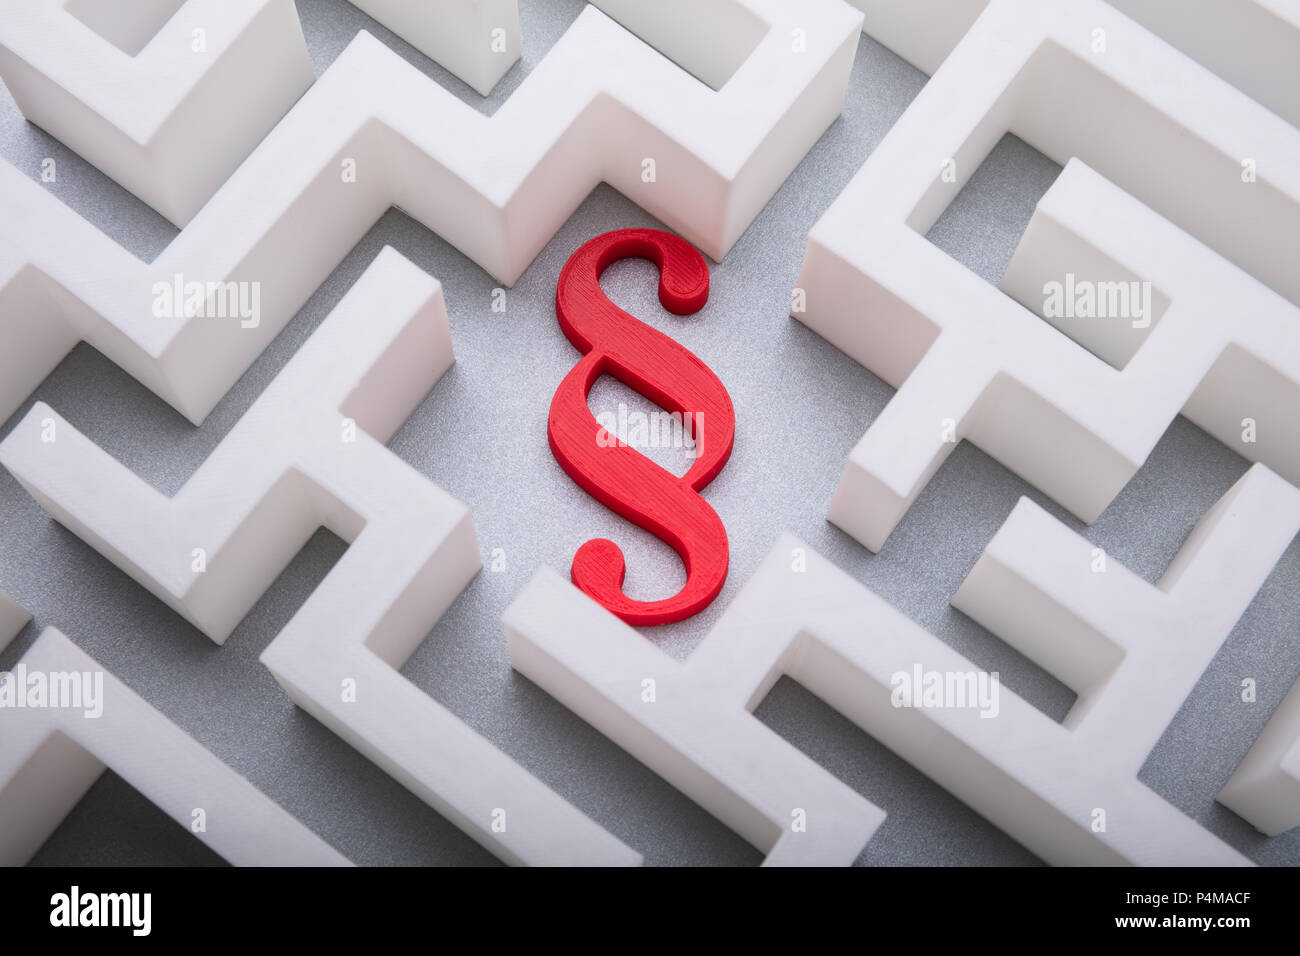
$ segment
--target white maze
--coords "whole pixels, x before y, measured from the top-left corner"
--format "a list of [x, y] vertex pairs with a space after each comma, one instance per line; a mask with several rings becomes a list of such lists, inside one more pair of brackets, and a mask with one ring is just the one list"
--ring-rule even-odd
[[[829, 511], [830, 520], [876, 552], [959, 440], [970, 440], [1086, 521], [1093, 521], [1135, 473], [1179, 410], [1248, 459], [1264, 462], [1292, 481], [1300, 481], [1300, 289], [1293, 238], [1300, 233], [1300, 132], [1101, 2], [993, 1], [812, 231], [798, 285], [806, 294], [806, 310], [794, 315], [899, 390], [851, 453]], [[925, 240], [925, 234], [1001, 136], [1009, 130], [1067, 167], [1040, 207], [1003, 282], [1007, 297]], [[1044, 278], [1064, 279], [1067, 270], [1090, 282], [1150, 281], [1161, 312], [1143, 329], [1122, 317], [1081, 320], [1054, 330], [1041, 320]], [[1093, 30], [1104, 32], [1105, 52], [1093, 52]]]
[[[749, 714], [780, 675], [806, 657], [804, 640], [766, 617], [775, 610], [769, 602], [754, 610], [754, 595], [765, 595], [791, 612], [799, 608], [800, 596], [782, 583], [781, 572], [757, 575], [688, 663], [683, 666], [589, 598], [549, 567], [543, 567], [503, 615], [513, 666], [717, 817], [765, 855], [765, 865], [850, 865], [886, 817], [884, 812], [845, 786]], [[767, 566], [781, 566], [794, 538], [778, 543]]]
[[1258, 464], [1231, 489], [1199, 523], [1156, 587], [1114, 562], [1098, 573], [1092, 545], [1024, 498], [1018, 504], [952, 601], [1077, 692], [1076, 704], [1060, 725], [1003, 687], [997, 709], [896, 706], [895, 674], [974, 674], [974, 665], [789, 535], [783, 537], [687, 664], [679, 664], [551, 570], [543, 567], [504, 616], [514, 666], [766, 853], [768, 863], [841, 864], [852, 862], [883, 817], [751, 716], [780, 675], [792, 677], [1035, 853], [1057, 865], [1244, 865], [1250, 862], [1137, 780], [1141, 765], [1275, 563], [1300, 529], [1300, 491]]
[[294, 701], [366, 755], [498, 857], [513, 864], [639, 863], [640, 857], [560, 798], [397, 672], [481, 565], [468, 509], [384, 448], [386, 442], [454, 360], [440, 284], [387, 247], [284, 370], [174, 498], [165, 497], [99, 449], [47, 406], [38, 403], [0, 445], [0, 461], [61, 521], [220, 645], [315, 530], [323, 525], [351, 544], [346, 554], [261, 656]]
[[[791, 536], [784, 536], [689, 661], [679, 663], [543, 567], [504, 614], [512, 665], [741, 835], [773, 865], [852, 864], [886, 817], [751, 715], [782, 674], [798, 681], [1043, 859], [1056, 864], [1244, 864], [1250, 862], [1137, 780], [1143, 762], [1300, 526], [1300, 130], [1300, 1], [1206, 0], [1194, 16], [1148, 0], [661, 0], [595, 0], [491, 118], [466, 105], [363, 31], [315, 82], [292, 0], [149, 0], [121, 9], [91, 0], [0, 0], [0, 76], [25, 115], [183, 229], [154, 263], [142, 263], [8, 163], [0, 162], [0, 419], [13, 414], [77, 342], [86, 341], [198, 424], [382, 214], [396, 205], [509, 287], [599, 182], [607, 183], [720, 261], [840, 112], [861, 29], [934, 76], [809, 235], [794, 315], [899, 390], [848, 456], [828, 517], [876, 552], [960, 439], [968, 439], [1088, 522], [1108, 507], [1180, 412], [1256, 465], [1205, 516], [1156, 586], [1146, 583], [1025, 499], [1009, 515], [951, 601], [1078, 694], [1061, 724], [1004, 688], [998, 708], [896, 706], [895, 676], [917, 672], [980, 676], [971, 663]], [[52, 515], [220, 645], [319, 526], [348, 541], [348, 551], [260, 657], [293, 700], [506, 863], [636, 865], [642, 858], [401, 676], [400, 668], [481, 566], [469, 510], [383, 447], [454, 360], [440, 284], [387, 248], [175, 498], [159, 493], [38, 402], [0, 442], [0, 461]], [[208, 845], [233, 863], [347, 862], [107, 673], [102, 716], [40, 706], [0, 713], [0, 863], [28, 860], [107, 765], [186, 827], [202, 808]], [[1065, 167], [1039, 204], [998, 289], [989, 286], [924, 237], [1004, 133], [1011, 131]], [[515, 0], [351, 1], [484, 95], [521, 55]], [[1291, 690], [1218, 798], [1268, 835], [1300, 825], [1300, 685]], [[65, 637], [48, 628], [21, 661], [35, 671], [103, 672]], [[1104, 318], [1048, 304], [1052, 286], [1142, 294]], [[0, 651], [27, 625], [28, 614], [0, 591]]]
[[186, 224], [313, 82], [312, 70], [293, 0], [139, 0], [127, 3], [104, 3], [99, 0], [0, 0], [0, 77], [24, 115], [179, 226]]
[[[0, 352], [0, 416], [8, 417], [78, 341], [86, 340], [197, 424], [385, 210], [396, 205], [465, 253], [505, 285], [511, 285], [595, 186], [606, 181], [716, 259], [721, 259], [841, 109], [862, 16], [837, 0], [813, 0], [795, 10], [779, 0], [747, 0], [739, 6], [766, 29], [720, 91], [712, 90], [596, 8], [589, 7], [490, 119], [467, 106], [368, 34], [361, 32], [153, 263], [143, 264], [8, 164], [0, 161], [0, 335], [11, 346]], [[654, 22], [666, 48], [699, 61], [698, 39], [721, 31], [692, 31], [680, 8], [677, 16]], [[158, 315], [158, 292], [177, 281], [216, 286], [175, 316]], [[230, 292], [258, 295], [258, 315], [231, 317]], [[804, 31], [800, 53], [791, 48], [794, 29]]]
[[[0, 76], [26, 118], [52, 134], [177, 225], [186, 224], [313, 82], [312, 68], [293, 0], [136, 0], [127, 4], [92, 0], [4, 0], [0, 5]], [[440, 0], [436, 3], [354, 0], [355, 4], [485, 95], [519, 58], [519, 27], [516, 0]]]
[[[1295, 82], [1295, 63], [1300, 57], [1300, 3], [1295, 0], [1197, 0], [1194, 11], [1186, 5], [1165, 0], [1107, 0], [1114, 7], [1296, 126], [1300, 126], [1300, 85]], [[863, 31], [928, 74], [933, 74], [992, 0], [848, 0], [864, 12]]]
[[108, 767], [212, 850], [234, 865], [344, 866], [348, 861], [137, 695], [54, 628], [47, 628], [5, 680], [15, 684], [25, 678], [17, 694], [42, 685], [41, 705], [5, 709], [0, 737], [0, 866], [25, 864]]

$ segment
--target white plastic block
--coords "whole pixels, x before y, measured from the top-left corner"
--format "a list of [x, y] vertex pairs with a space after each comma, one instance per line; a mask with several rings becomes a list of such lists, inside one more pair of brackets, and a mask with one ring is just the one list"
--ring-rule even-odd
[[486, 96], [520, 56], [520, 36], [517, 0], [349, 0], [355, 5], [430, 58], [466, 82], [480, 94]]
[[1300, 58], [1300, 0], [1200, 0], [1192, 6], [1160, 0], [1108, 0], [1114, 6], [1291, 123], [1300, 127], [1300, 75], [1296, 72]]
[[[503, 106], [489, 119], [458, 100], [367, 33], [361, 33], [153, 264], [142, 264], [9, 165], [0, 162], [0, 339], [10, 344], [0, 355], [0, 418], [7, 417], [79, 340], [87, 341], [196, 423], [201, 420], [384, 211], [394, 204], [460, 249], [504, 284], [511, 285], [600, 180], [607, 181], [716, 259], [720, 260], [840, 110], [859, 34], [860, 14], [836, 0], [814, 0], [794, 10], [776, 0], [745, 0], [744, 7], [763, 19], [767, 31], [721, 91], [713, 91], [595, 8], [587, 8]], [[195, 318], [158, 316], [159, 294], [181, 282], [224, 283], [259, 294], [258, 316], [230, 318], [225, 296], [212, 297]], [[806, 35], [806, 51], [794, 53], [790, 34], [796, 22]], [[681, 44], [690, 46], [682, 17]]]
[[[954, 597], [953, 603], [1077, 691], [1079, 698], [1062, 725], [1001, 686], [994, 706], [898, 706], [899, 674], [980, 675], [970, 662], [791, 536], [784, 535], [686, 665], [676, 664], [549, 569], [541, 569], [504, 616], [514, 666], [764, 850], [784, 827], [770, 861], [848, 862], [874, 828], [865, 802], [851, 818], [824, 801], [836, 792], [819, 768], [792, 755], [749, 715], [783, 673], [794, 679], [1045, 860], [1054, 864], [1225, 865], [1249, 862], [1136, 779], [1147, 756], [1300, 525], [1300, 491], [1257, 464], [1203, 518], [1156, 587], [1114, 562], [1098, 574], [1092, 545], [1023, 498]], [[790, 805], [808, 807], [806, 833], [789, 833]], [[656, 701], [644, 699], [647, 679], [655, 681]]]
[[[1108, 777], [1107, 786], [1146, 789], [1132, 780], [1181, 705], [1300, 528], [1300, 491], [1263, 466], [1255, 464], [1198, 523], [1155, 587], [1103, 556], [1102, 572], [1093, 545], [1070, 532], [1027, 499], [1022, 499], [953, 598], [953, 604], [1072, 688], [1079, 696], [1062, 725], [1075, 760]], [[1186, 863], [1204, 852], [1206, 861], [1217, 857], [1207, 837], [1177, 836], [1178, 827], [1152, 822], [1146, 836], [1151, 850], [1135, 863], [1172, 862], [1173, 848], [1161, 843], [1188, 839]], [[1114, 810], [1120, 803], [1097, 796], [1097, 806], [1106, 808], [1112, 833], [1128, 813]]]
[[185, 225], [313, 82], [313, 72], [293, 0], [157, 0], [111, 3], [106, 0], [0, 0], [0, 76], [26, 119], [50, 133], [175, 224]]
[[[1289, 249], [1300, 230], [1300, 132], [1103, 4], [994, 0], [810, 234], [800, 282], [808, 309], [794, 315], [899, 390], [849, 456], [828, 517], [873, 551], [878, 549], [959, 440], [970, 440], [1086, 521], [1093, 521], [1127, 482], [1180, 410], [1241, 454], [1300, 482], [1300, 420], [1288, 411], [1300, 403], [1300, 277]], [[1066, 167], [1040, 204], [1001, 285], [1011, 299], [931, 244], [924, 235], [1003, 134], [1010, 130]], [[1065, 281], [1067, 272], [1097, 283], [1150, 282], [1152, 306], [1144, 315], [1045, 322], [1046, 280]], [[1091, 51], [1092, 29], [1105, 29], [1108, 53]]]
[[219, 644], [223, 641], [318, 527], [326, 527], [350, 544], [345, 554], [260, 658], [294, 700], [500, 858], [515, 863], [637, 863], [640, 858], [401, 676], [398, 670], [481, 566], [470, 516], [465, 507], [386, 449], [386, 442], [454, 360], [440, 284], [386, 247], [314, 334], [174, 498], [165, 497], [104, 452], [48, 407], [38, 403], [0, 444], [2, 462], [49, 512]]
[[[1073, 274], [1076, 281], [1116, 281], [1151, 284], [1150, 314], [1144, 322], [1052, 317], [1045, 320], [1121, 373], [1105, 369], [1091, 382], [1106, 392], [1087, 396], [1093, 407], [1105, 406], [1095, 424], [1096, 433], [1123, 439], [1114, 443], [1140, 464], [1178, 411], [1242, 456], [1268, 465], [1294, 484], [1300, 484], [1300, 340], [1300, 308], [1150, 210], [1079, 161], [1071, 160], [1040, 202], [999, 286], [1003, 292], [1041, 312], [1045, 286]], [[1119, 489], [1114, 486], [1080, 515], [1096, 515]], [[1088, 387], [1082, 379], [1070, 389], [1080, 396]], [[1057, 350], [1071, 349], [1069, 343], [1056, 337]], [[1054, 357], [1048, 361], [1059, 370], [1067, 363]], [[1087, 492], [1069, 495], [1079, 501]]]
[[0, 652], [3, 652], [12, 641], [18, 635], [31, 619], [31, 615], [5, 592], [0, 589]]
[[805, 24], [784, 14], [772, 19], [779, 6], [724, 0], [659, 0], [651, 5], [637, 0], [590, 0], [593, 4], [713, 89], [720, 90], [771, 30], [777, 39], [793, 49], [793, 44], [807, 41], [808, 27], [824, 31], [830, 23], [819, 22], [825, 13], [811, 8], [813, 22]]
[[1218, 800], [1268, 836], [1275, 836], [1300, 825], [1300, 681], [1296, 681], [1218, 796]]
[[808, 658], [807, 641], [796, 633], [764, 626], [744, 612], [745, 600], [762, 581], [753, 582], [688, 662], [683, 666], [655, 647], [650, 640], [590, 599], [549, 567], [542, 566], [503, 614], [513, 666], [703, 807], [766, 855], [765, 865], [851, 865], [885, 818], [884, 811], [862, 798], [750, 714], [784, 670]]
[[[1156, 0], [1109, 0], [1110, 4], [1290, 122], [1300, 127], [1300, 83], [1295, 72], [1300, 59], [1300, 0], [1198, 0], [1193, 4]], [[933, 74], [991, 0], [847, 0], [864, 12], [863, 31], [928, 74]]]
[[991, 0], [846, 0], [864, 13], [863, 31], [926, 74], [933, 75]]
[[39, 708], [24, 694], [25, 706], [0, 710], [0, 866], [23, 865], [40, 848], [107, 767], [225, 860], [235, 865], [294, 866], [345, 866], [347, 860], [135, 693], [56, 629], [47, 628], [7, 679], [21, 695], [39, 677], [47, 689]]

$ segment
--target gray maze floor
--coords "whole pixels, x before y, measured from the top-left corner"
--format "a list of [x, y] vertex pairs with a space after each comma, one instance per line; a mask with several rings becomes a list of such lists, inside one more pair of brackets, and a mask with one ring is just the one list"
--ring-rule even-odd
[[[553, 296], [559, 269], [580, 243], [603, 230], [658, 223], [611, 188], [595, 189], [508, 295], [505, 314], [491, 311], [492, 278], [397, 209], [383, 216], [199, 429], [87, 346], [78, 347], [34, 393], [163, 492], [175, 492], [279, 371], [386, 243], [443, 282], [458, 361], [389, 444], [394, 452], [470, 506], [484, 556], [503, 548], [507, 569], [479, 574], [412, 657], [403, 674], [656, 865], [758, 863], [756, 850], [510, 668], [499, 614], [541, 563], [566, 571], [576, 546], [597, 534], [616, 538], [628, 553], [628, 592], [646, 598], [676, 591], [683, 573], [668, 546], [615, 517], [572, 484], [549, 455], [544, 420], [554, 388], [578, 357], [555, 323]], [[949, 605], [948, 600], [1020, 496], [1027, 495], [1148, 580], [1155, 581], [1197, 519], [1246, 470], [1246, 462], [1179, 417], [1136, 477], [1097, 522], [1088, 528], [968, 443], [960, 445], [876, 557], [824, 520], [848, 450], [892, 396], [890, 388], [787, 315], [808, 231], [924, 84], [926, 77], [864, 35], [860, 43], [845, 110], [713, 274], [711, 299], [701, 313], [682, 319], [660, 309], [651, 265], [626, 261], [607, 272], [603, 286], [623, 308], [681, 341], [714, 368], [731, 392], [739, 420], [735, 453], [705, 494], [729, 528], [733, 570], [721, 598], [698, 617], [648, 634], [680, 659], [702, 639], [783, 531], [791, 531], [1056, 720], [1069, 710], [1072, 692]], [[36, 618], [0, 659], [9, 669], [47, 624], [57, 626], [159, 709], [351, 859], [362, 864], [491, 864], [492, 857], [328, 730], [294, 707], [256, 657], [344, 551], [342, 542], [322, 530], [312, 540], [220, 649], [49, 517], [4, 472], [0, 477], [0, 581]], [[1213, 799], [1300, 670], [1300, 547], [1293, 544], [1167, 731], [1141, 773], [1146, 784], [1261, 864], [1300, 863], [1300, 832], [1268, 840]], [[866, 864], [1035, 864], [1034, 856], [787, 678], [758, 707], [758, 717], [890, 815], [858, 862]], [[992, 283], [999, 279], [1032, 211], [1060, 168], [1023, 142], [1005, 137], [928, 235], [934, 243]], [[115, 775], [98, 783], [35, 858], [37, 864], [220, 862]], [[9, 97], [0, 97], [0, 153], [37, 179], [42, 157], [56, 157], [60, 177], [46, 188], [140, 257], [152, 260], [176, 233], [168, 223], [20, 116]], [[582, 9], [580, 0], [521, 2], [525, 56], [489, 99], [483, 99], [342, 0], [298, 0], [317, 75], [363, 27], [478, 109], [492, 113]], [[593, 410], [649, 407], [637, 394], [603, 380], [591, 396]], [[1258, 702], [1240, 702], [1240, 680], [1258, 680]], [[660, 463], [680, 470], [670, 451]]]

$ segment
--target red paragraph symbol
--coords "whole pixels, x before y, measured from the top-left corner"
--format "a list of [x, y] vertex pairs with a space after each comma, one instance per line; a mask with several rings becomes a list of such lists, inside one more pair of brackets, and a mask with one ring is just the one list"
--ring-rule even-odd
[[[635, 257], [651, 259], [660, 269], [659, 298], [664, 307], [679, 316], [697, 312], [708, 299], [709, 273], [702, 255], [686, 241], [660, 230], [626, 229], [602, 234], [577, 249], [560, 274], [556, 297], [557, 316], [566, 336], [584, 355], [559, 385], [549, 410], [548, 433], [551, 450], [564, 471], [594, 499], [673, 546], [684, 563], [688, 580], [677, 595], [658, 601], [637, 601], [622, 593], [626, 562], [619, 546], [607, 539], [587, 540], [574, 555], [571, 576], [575, 585], [630, 625], [659, 625], [681, 620], [703, 610], [721, 591], [728, 569], [728, 541], [722, 521], [699, 493], [723, 468], [733, 447], [734, 413], [730, 397], [718, 377], [692, 352], [618, 307], [605, 296], [598, 282], [603, 271], [615, 261]], [[606, 372], [684, 421], [688, 412], [694, 422], [695, 458], [687, 473], [677, 477], [632, 447], [614, 439], [596, 420], [586, 402], [596, 379]]]

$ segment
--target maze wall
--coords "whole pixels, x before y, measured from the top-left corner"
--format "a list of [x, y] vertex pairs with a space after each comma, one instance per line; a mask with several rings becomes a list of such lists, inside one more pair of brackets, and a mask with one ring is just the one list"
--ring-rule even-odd
[[[116, 680], [101, 723], [0, 710], [0, 809], [5, 863], [266, 862], [259, 853], [312, 864], [1300, 863], [1296, 677], [1300, 672], [1300, 498], [1295, 421], [1300, 420], [1300, 131], [1296, 131], [1300, 10], [1280, 0], [1207, 3], [1199, 30], [1147, 3], [785, 2], [631, 3], [451, 3], [440, 21], [382, 1], [186, 2], [125, 26], [94, 11], [0, 6], [0, 134], [0, 563], [0, 666], [101, 667]], [[573, 551], [592, 536], [616, 539], [628, 557], [627, 593], [646, 600], [676, 591], [685, 577], [672, 549], [585, 496], [547, 449], [546, 408], [577, 355], [554, 319], [555, 283], [565, 260], [592, 235], [630, 225], [675, 229], [712, 257], [709, 304], [688, 318], [663, 311], [649, 262], [617, 263], [602, 284], [619, 306], [695, 351], [726, 383], [737, 413], [736, 451], [704, 495], [729, 529], [732, 568], [721, 597], [699, 616], [662, 628], [629, 629], [566, 583]], [[1155, 314], [1148, 328], [1080, 328], [1040, 316], [1042, 282], [1062, 273], [1151, 281]], [[152, 317], [149, 286], [174, 274], [262, 283], [260, 322]], [[913, 668], [999, 672], [999, 715], [889, 706], [891, 674]], [[195, 768], [180, 787], [119, 744], [151, 734]], [[1203, 38], [1226, 15], [1268, 57], [1234, 57]], [[652, 408], [618, 381], [601, 379], [589, 400], [593, 411]], [[208, 66], [173, 53], [206, 27]], [[102, 70], [134, 77], [130, 95], [104, 96]], [[68, 43], [43, 47], [23, 25], [38, 18]], [[646, 452], [681, 472], [682, 448]]]

